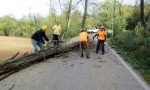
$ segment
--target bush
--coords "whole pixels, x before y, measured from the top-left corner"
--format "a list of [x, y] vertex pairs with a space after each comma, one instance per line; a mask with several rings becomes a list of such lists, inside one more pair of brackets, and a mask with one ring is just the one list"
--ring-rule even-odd
[[140, 20], [139, 13], [137, 9], [136, 11], [132, 13], [131, 17], [129, 17], [126, 19], [127, 23], [126, 28], [128, 30], [134, 30], [134, 29]]
[[133, 54], [134, 62], [132, 63], [139, 63], [140, 67], [136, 67], [134, 68], [139, 68], [142, 69], [140, 68], [145, 69], [150, 69], [149, 65], [150, 67], [150, 59], [149, 55], [150, 51], [150, 48], [145, 48], [141, 47], [139, 48], [133, 52]]
[[145, 36], [144, 35], [144, 28], [140, 22], [139, 22], [137, 26], [136, 24], [135, 30], [136, 36], [141, 37]]
[[68, 39], [79, 35], [80, 32], [79, 31], [75, 31], [71, 30], [67, 32], [69, 33], [64, 35], [64, 39]]
[[135, 34], [131, 31], [128, 31], [124, 32], [118, 35], [111, 40], [111, 43], [115, 45], [122, 50], [126, 52], [130, 52], [136, 49], [137, 48], [135, 40]]
[[148, 23], [145, 25], [147, 26], [147, 30], [150, 31], [150, 24]]
[[117, 23], [116, 21], [115, 23], [114, 28], [114, 36], [118, 35], [118, 34], [122, 33], [126, 26], [126, 21], [120, 17], [116, 18]]
[[110, 40], [112, 46], [113, 44], [117, 50], [118, 52], [119, 50], [119, 54], [123, 55], [126, 60], [136, 69], [140, 71], [140, 72], [146, 81], [150, 82], [150, 55], [149, 57], [150, 53], [150, 36], [146, 37], [143, 35], [143, 31], [144, 31], [142, 26], [140, 25], [142, 24], [138, 24], [135, 29], [135, 31], [127, 31], [123, 32], [120, 34], [119, 34]]

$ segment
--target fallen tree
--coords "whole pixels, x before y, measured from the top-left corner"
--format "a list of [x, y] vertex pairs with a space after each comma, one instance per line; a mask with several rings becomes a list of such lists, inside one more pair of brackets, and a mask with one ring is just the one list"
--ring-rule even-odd
[[0, 80], [4, 79], [5, 78], [11, 74], [17, 71], [30, 65], [36, 62], [39, 62], [47, 59], [55, 55], [57, 55], [63, 52], [63, 53], [71, 50], [77, 47], [78, 47], [79, 43], [77, 41], [73, 41], [71, 42], [67, 42], [60, 46], [52, 47], [47, 47], [47, 48], [36, 53], [28, 54], [26, 53], [21, 56], [22, 57], [15, 58], [18, 54], [18, 53], [16, 54], [8, 60], [5, 61], [7, 62], [0, 63]]

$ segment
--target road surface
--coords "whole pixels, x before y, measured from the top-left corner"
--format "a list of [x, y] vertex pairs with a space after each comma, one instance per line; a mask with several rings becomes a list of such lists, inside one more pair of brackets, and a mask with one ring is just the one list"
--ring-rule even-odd
[[[52, 58], [43, 62], [38, 63], [31, 66], [18, 72], [13, 74], [7, 78], [1, 81], [0, 82], [0, 90], [145, 90], [145, 88], [130, 72], [120, 61], [116, 55], [111, 51], [110, 47], [106, 46], [105, 45], [106, 51], [105, 55], [97, 54], [95, 53], [95, 49], [91, 49], [90, 52], [90, 59], [86, 59], [86, 57], [80, 58], [79, 52], [78, 50], [67, 53], [64, 55], [60, 57], [54, 58]], [[148, 87], [147, 90], [149, 90]]]

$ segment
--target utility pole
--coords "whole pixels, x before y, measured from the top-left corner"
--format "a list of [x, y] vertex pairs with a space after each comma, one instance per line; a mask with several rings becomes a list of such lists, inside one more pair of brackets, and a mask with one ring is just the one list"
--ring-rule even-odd
[[115, 16], [115, 10], [116, 4], [116, 0], [114, 0], [113, 12], [112, 23], [112, 38], [114, 35], [114, 28]]

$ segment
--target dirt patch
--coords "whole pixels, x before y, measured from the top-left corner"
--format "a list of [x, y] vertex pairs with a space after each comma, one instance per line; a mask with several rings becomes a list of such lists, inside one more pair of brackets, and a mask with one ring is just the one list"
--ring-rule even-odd
[[0, 60], [2, 60], [6, 59], [15, 54], [18, 52], [20, 52], [20, 54], [24, 53], [28, 51], [31, 52], [32, 51], [32, 47], [31, 40], [30, 38], [24, 38], [14, 37], [10, 37], [0, 36]]

